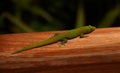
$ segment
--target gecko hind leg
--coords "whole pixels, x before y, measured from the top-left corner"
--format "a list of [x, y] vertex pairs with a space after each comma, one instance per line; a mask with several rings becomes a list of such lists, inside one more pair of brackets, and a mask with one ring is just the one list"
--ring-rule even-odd
[[53, 37], [58, 35], [60, 33], [55, 33]]
[[67, 42], [68, 41], [67, 38], [63, 38], [65, 39], [62, 39], [60, 44], [65, 46], [65, 45]]
[[55, 33], [52, 37], [49, 38], [52, 38], [56, 36], [60, 34], [59, 33]]

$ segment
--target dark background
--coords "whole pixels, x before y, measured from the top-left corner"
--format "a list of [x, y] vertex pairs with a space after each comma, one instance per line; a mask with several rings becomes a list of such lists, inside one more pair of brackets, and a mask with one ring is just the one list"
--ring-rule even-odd
[[91, 25], [95, 26], [99, 28], [108, 27], [118, 27], [120, 24], [120, 0], [1, 0], [0, 3], [0, 34], [14, 33], [31, 32], [47, 31], [60, 30], [67, 30], [83, 26], [87, 25]]

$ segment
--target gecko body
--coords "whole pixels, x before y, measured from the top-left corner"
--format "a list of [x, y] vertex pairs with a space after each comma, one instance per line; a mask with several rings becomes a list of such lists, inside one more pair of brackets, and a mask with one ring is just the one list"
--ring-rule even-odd
[[51, 44], [56, 42], [61, 41], [62, 46], [63, 45], [68, 42], [66, 41], [69, 39], [70, 39], [80, 36], [81, 38], [85, 36], [83, 35], [86, 34], [90, 33], [96, 29], [96, 27], [89, 25], [90, 26], [85, 26], [70, 30], [67, 31], [59, 34], [55, 34], [54, 36], [46, 40], [33, 44], [24, 48], [18, 50], [12, 53], [13, 54], [19, 53], [24, 51], [39, 47]]

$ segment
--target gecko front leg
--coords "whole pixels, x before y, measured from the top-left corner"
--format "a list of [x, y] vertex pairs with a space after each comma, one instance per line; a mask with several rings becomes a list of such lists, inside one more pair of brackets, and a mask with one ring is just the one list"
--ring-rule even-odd
[[80, 34], [80, 38], [85, 38], [89, 36], [83, 35], [85, 34]]

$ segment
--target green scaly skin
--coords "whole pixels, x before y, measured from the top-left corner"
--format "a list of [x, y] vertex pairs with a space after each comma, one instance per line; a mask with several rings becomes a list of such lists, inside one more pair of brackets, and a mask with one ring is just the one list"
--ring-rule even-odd
[[19, 53], [24, 51], [29, 50], [34, 48], [43, 46], [51, 44], [56, 42], [61, 41], [61, 43], [63, 46], [66, 42], [67, 44], [67, 39], [70, 39], [80, 36], [81, 38], [86, 36], [83, 35], [86, 34], [90, 33], [96, 29], [96, 27], [89, 25], [90, 26], [86, 26], [74, 29], [70, 30], [67, 31], [60, 34], [56, 34], [52, 37], [48, 39], [34, 44], [30, 46], [28, 46], [19, 50], [16, 51], [11, 54], [14, 54]]

